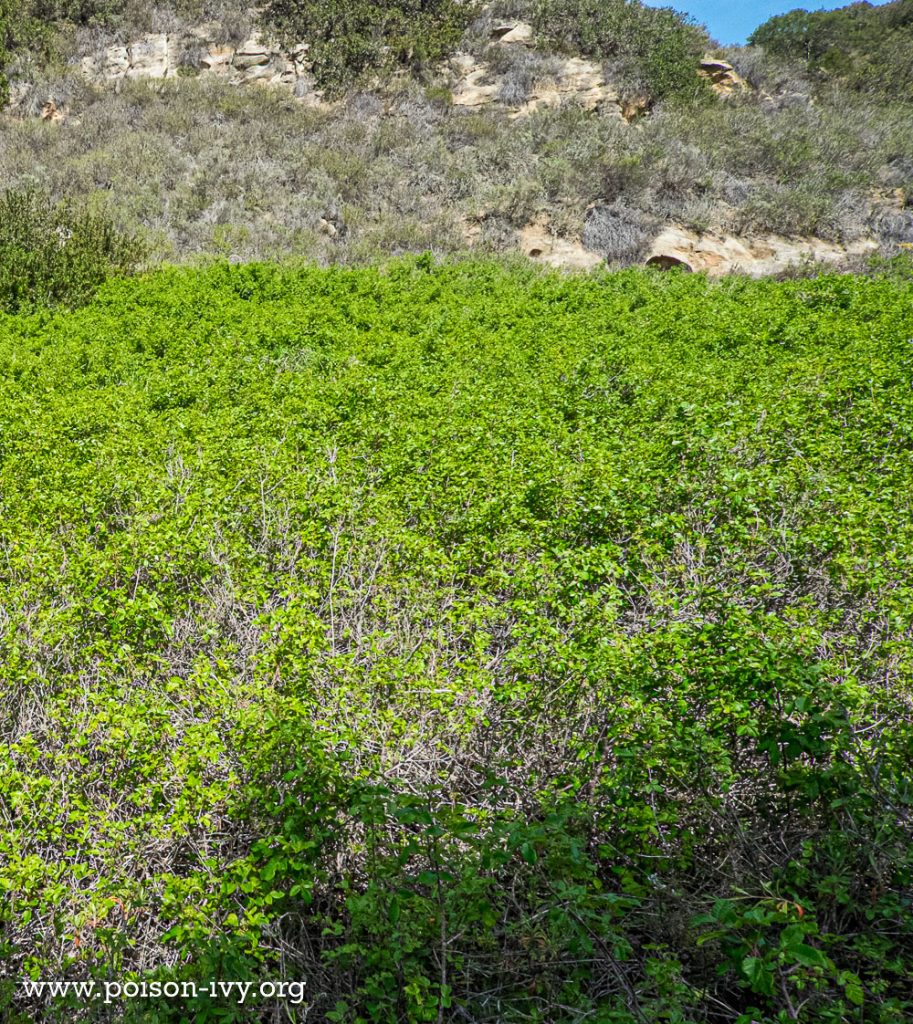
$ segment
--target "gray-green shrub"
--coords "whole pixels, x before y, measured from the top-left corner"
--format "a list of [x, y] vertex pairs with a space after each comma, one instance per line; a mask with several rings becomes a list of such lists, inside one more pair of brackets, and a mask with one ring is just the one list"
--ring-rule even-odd
[[640, 261], [656, 228], [641, 211], [627, 207], [618, 201], [609, 206], [596, 206], [589, 213], [583, 226], [583, 242], [586, 247], [603, 255], [610, 264], [627, 265]]

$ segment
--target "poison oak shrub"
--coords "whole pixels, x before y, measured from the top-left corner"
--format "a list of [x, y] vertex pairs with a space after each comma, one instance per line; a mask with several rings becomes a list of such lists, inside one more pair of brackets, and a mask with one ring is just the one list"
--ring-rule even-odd
[[[4, 606], [0, 700], [0, 1015], [6, 1021], [69, 1024], [92, 1009], [26, 1000], [13, 978], [306, 980], [310, 1018], [343, 1024], [463, 1020], [510, 1022], [897, 1024], [913, 1014], [911, 615], [913, 463], [913, 283], [908, 260], [883, 264], [880, 275], [772, 282], [631, 271], [572, 278], [478, 260], [441, 265], [430, 254], [360, 270], [220, 265], [107, 282], [88, 306], [51, 317], [0, 315], [0, 449]], [[253, 999], [241, 1007], [217, 999], [124, 1001], [106, 1019], [161, 1024], [272, 1021], [278, 1003]]]

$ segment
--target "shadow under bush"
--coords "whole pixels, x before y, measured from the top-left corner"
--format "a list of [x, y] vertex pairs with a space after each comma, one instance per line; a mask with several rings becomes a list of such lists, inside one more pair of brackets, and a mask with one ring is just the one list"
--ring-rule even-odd
[[309, 1009], [328, 1021], [581, 1021], [710, 1020], [899, 1021], [909, 1010], [909, 966], [913, 940], [910, 830], [912, 733], [906, 724], [891, 731], [891, 702], [835, 680], [835, 666], [810, 663], [760, 618], [735, 613], [726, 622], [674, 626], [636, 644], [619, 677], [560, 692], [560, 716], [572, 728], [577, 757], [546, 772], [529, 771], [530, 752], [549, 745], [549, 720], [527, 706], [527, 725], [498, 740], [515, 755], [461, 777], [442, 759], [424, 788], [360, 771], [345, 751], [331, 750], [291, 707], [258, 735], [259, 776], [247, 792], [247, 811], [263, 836], [209, 893], [196, 926], [174, 930], [188, 964], [176, 977], [307, 978]]

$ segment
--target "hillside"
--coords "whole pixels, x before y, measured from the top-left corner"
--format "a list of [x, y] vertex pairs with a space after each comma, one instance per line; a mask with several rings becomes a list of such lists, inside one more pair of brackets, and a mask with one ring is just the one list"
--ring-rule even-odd
[[723, 49], [686, 15], [633, 0], [267, 0], [256, 10], [234, 0], [0, 0], [0, 1024], [902, 1024], [913, 1019], [913, 113], [910, 0], [772, 18], [745, 47]]
[[[913, 284], [907, 279], [832, 277], [783, 284], [635, 271], [581, 278], [472, 262], [443, 267], [425, 257], [362, 271], [222, 266], [109, 284], [80, 312], [0, 318], [3, 666], [0, 772], [0, 975], [49, 979], [306, 981], [307, 1019], [343, 1022], [491, 1021], [898, 1022], [913, 1014], [911, 615], [913, 453]], [[4, 1021], [270, 1021], [306, 1010], [274, 1000], [138, 999], [51, 1009], [19, 988]]]
[[[776, 19], [755, 34], [770, 45], [722, 52], [696, 27], [668, 12], [593, 0], [514, 0], [480, 7], [440, 2], [410, 30], [410, 5], [330, 4], [310, 23], [278, 1], [259, 14], [228, 4], [167, 9], [73, 4], [54, 34], [23, 5], [8, 6], [8, 39], [11, 106], [0, 132], [0, 179], [12, 187], [31, 184], [104, 210], [124, 229], [144, 235], [156, 259], [299, 257], [323, 263], [361, 263], [409, 251], [520, 253], [560, 267], [627, 266], [655, 258], [714, 273], [778, 274], [809, 261], [861, 268], [872, 253], [889, 257], [913, 244], [913, 116], [902, 74], [885, 72], [874, 89], [798, 58]], [[882, 6], [864, 38], [886, 68], [899, 68], [909, 3]]]

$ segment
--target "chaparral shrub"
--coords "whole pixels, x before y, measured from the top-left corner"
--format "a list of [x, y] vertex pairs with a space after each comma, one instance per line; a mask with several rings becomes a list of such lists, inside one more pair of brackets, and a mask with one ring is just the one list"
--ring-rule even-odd
[[0, 196], [0, 308], [13, 312], [37, 306], [74, 306], [89, 300], [100, 284], [110, 276], [130, 273], [137, 269], [143, 257], [144, 247], [138, 239], [120, 232], [107, 216], [80, 209], [70, 203], [54, 203], [49, 196], [35, 189], [8, 190]]
[[773, 17], [756, 29], [750, 38], [751, 44], [762, 48], [775, 57], [801, 60], [820, 78], [841, 80], [857, 91], [913, 100], [913, 61], [909, 58], [913, 47], [913, 0], [894, 0], [886, 4], [855, 3], [833, 11], [809, 11], [801, 9]]
[[702, 82], [695, 74], [697, 62], [709, 42], [704, 30], [671, 8], [646, 6], [638, 0], [535, 0], [533, 7], [534, 21], [540, 32], [554, 43], [609, 64], [613, 80], [620, 80], [631, 95], [639, 95], [649, 100], [675, 95], [686, 95], [692, 98], [702, 92]]
[[399, 68], [419, 71], [440, 60], [453, 50], [473, 15], [475, 4], [461, 0], [396, 0], [381, 4], [363, 0], [322, 0], [318, 3], [301, 3], [297, 0], [268, 0], [262, 14], [265, 24], [287, 40], [307, 42], [310, 48], [308, 55], [319, 83], [333, 91], [339, 91], [365, 77], [383, 78]]

